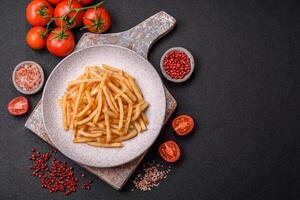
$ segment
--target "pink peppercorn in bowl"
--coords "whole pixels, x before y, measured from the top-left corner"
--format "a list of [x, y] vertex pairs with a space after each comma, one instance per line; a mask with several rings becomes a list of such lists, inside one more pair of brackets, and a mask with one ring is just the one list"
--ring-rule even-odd
[[161, 58], [160, 63], [161, 72], [167, 80], [177, 83], [180, 83], [186, 81], [192, 74], [194, 70], [195, 61], [192, 55], [187, 49], [180, 47], [173, 47], [166, 51]]
[[42, 87], [44, 82], [44, 73], [42, 68], [38, 63], [31, 61], [25, 61], [20, 63], [15, 67], [15, 68], [12, 75], [12, 80], [15, 87], [18, 91], [22, 93], [27, 95], [34, 94], [41, 90]]

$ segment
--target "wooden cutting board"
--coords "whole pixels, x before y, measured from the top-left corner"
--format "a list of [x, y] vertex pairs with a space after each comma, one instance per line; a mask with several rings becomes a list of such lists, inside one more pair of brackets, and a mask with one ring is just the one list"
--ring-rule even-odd
[[[125, 47], [135, 51], [147, 59], [148, 52], [153, 43], [173, 29], [176, 23], [176, 19], [162, 11], [161, 11], [132, 28], [124, 32], [108, 34], [101, 34], [85, 33], [79, 41], [75, 49], [77, 50], [96, 45], [103, 44], [113, 44]], [[143, 154], [143, 155], [128, 163], [117, 167], [107, 168], [98, 168], [80, 165], [116, 189], [120, 190], [129, 178], [130, 176], [142, 160], [146, 153]], [[45, 141], [51, 145], [54, 146], [51, 142], [44, 128], [42, 114], [41, 104], [40, 101], [29, 117], [25, 124], [25, 126]], [[176, 101], [169, 91], [165, 88], [167, 104], [165, 123], [177, 107]]]

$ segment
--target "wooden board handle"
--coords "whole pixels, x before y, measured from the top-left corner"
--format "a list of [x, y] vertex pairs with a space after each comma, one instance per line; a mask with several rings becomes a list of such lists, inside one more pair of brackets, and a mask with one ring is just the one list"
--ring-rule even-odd
[[103, 44], [114, 44], [128, 48], [135, 51], [147, 59], [148, 52], [152, 45], [160, 38], [166, 34], [173, 29], [176, 23], [176, 19], [171, 16], [165, 12], [162, 11], [154, 15], [132, 28], [126, 31], [118, 33], [106, 34], [101, 34], [85, 33], [80, 40], [77, 45], [76, 50], [83, 48], [87, 46], [91, 46]]

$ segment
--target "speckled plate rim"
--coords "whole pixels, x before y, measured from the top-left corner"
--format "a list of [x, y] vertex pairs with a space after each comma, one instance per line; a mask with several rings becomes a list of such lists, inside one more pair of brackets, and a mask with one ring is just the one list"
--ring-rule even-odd
[[[104, 164], [106, 165], [101, 164], [101, 165], [93, 163], [94, 164], [83, 162], [79, 159], [77, 157], [71, 156], [67, 153], [63, 151], [61, 151], [58, 145], [57, 146], [55, 140], [53, 140], [51, 135], [45, 122], [44, 106], [45, 91], [47, 90], [49, 83], [49, 81], [52, 77], [55, 71], [60, 67], [62, 63], [70, 57], [81, 52], [81, 51], [85, 51], [88, 49], [95, 48], [108, 47], [119, 48], [127, 51], [133, 53], [133, 54], [149, 64], [151, 66], [159, 80], [159, 85], [163, 88], [163, 84], [161, 77], [159, 75], [151, 63], [146, 59], [134, 51], [130, 49], [116, 45], [106, 44], [102, 44], [104, 45], [97, 45], [78, 50], [69, 55], [59, 62], [53, 70], [49, 76], [45, 84], [42, 96], [42, 102], [41, 100], [42, 110], [43, 122], [45, 129], [48, 133], [49, 138], [54, 145], [66, 156], [71, 159], [77, 162], [88, 166], [105, 168], [108, 167], [114, 167], [122, 165], [127, 163], [131, 161], [140, 156], [150, 148], [156, 140], [163, 126], [163, 121], [165, 120], [162, 120], [159, 124], [159, 129], [157, 133], [155, 138], [150, 142], [148, 143], [147, 147], [142, 150], [137, 154], [129, 159], [122, 161], [124, 162]], [[166, 118], [165, 117], [166, 105], [166, 98], [163, 99], [163, 100], [163, 119]], [[163, 93], [164, 97], [165, 97], [165, 92], [164, 89], [163, 89]], [[96, 147], [91, 147], [94, 148]]]

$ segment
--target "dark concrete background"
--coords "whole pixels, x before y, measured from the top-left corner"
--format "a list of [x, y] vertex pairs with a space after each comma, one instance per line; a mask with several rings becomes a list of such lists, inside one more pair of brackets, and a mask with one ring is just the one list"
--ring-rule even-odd
[[[190, 50], [196, 59], [196, 69], [192, 78], [184, 84], [174, 84], [164, 80], [165, 84], [176, 98], [179, 104], [176, 114], [188, 113], [195, 118], [197, 126], [193, 134], [185, 138], [177, 137], [172, 133], [170, 123], [165, 126], [158, 140], [146, 157], [144, 162], [154, 159], [160, 161], [156, 148], [162, 141], [171, 138], [177, 141], [182, 147], [182, 158], [179, 163], [172, 165], [172, 173], [160, 186], [147, 193], [131, 192], [132, 184], [127, 184], [122, 192], [116, 191], [100, 180], [96, 180], [91, 191], [85, 192], [81, 190], [67, 198], [74, 199], [197, 199], [205, 200], [215, 199], [300, 199], [299, 167], [300, 159], [299, 142], [299, 69], [300, 65], [299, 30], [299, 5], [294, 1], [233, 1], [189, 0], [185, 1], [157, 0], [146, 1], [132, 0], [125, 1], [117, 0], [108, 0], [105, 4], [112, 16], [112, 25], [111, 32], [123, 31], [161, 10], [166, 11], [177, 19], [177, 27], [168, 35], [155, 44], [149, 54], [149, 61], [159, 70], [159, 60], [164, 51], [173, 46], [182, 46]], [[28, 156], [33, 145], [43, 151], [48, 151], [50, 146], [23, 127], [28, 115], [21, 117], [12, 117], [7, 113], [6, 106], [10, 99], [20, 94], [14, 88], [11, 82], [11, 75], [15, 65], [24, 60], [35, 60], [43, 66], [47, 77], [60, 60], [45, 51], [35, 52], [25, 45], [25, 35], [30, 26], [25, 22], [25, 7], [28, 1], [12, 0], [2, 2], [0, 16], [1, 21], [0, 42], [0, 168], [0, 199], [65, 199], [63, 194], [50, 194], [41, 188], [37, 179], [30, 175]], [[41, 93], [29, 97], [32, 109], [41, 97]], [[70, 161], [75, 167], [76, 174], [86, 171]], [[93, 175], [88, 174], [88, 178], [97, 179]], [[83, 32], [78, 31], [77, 40]], [[66, 159], [62, 154], [60, 158]]]

